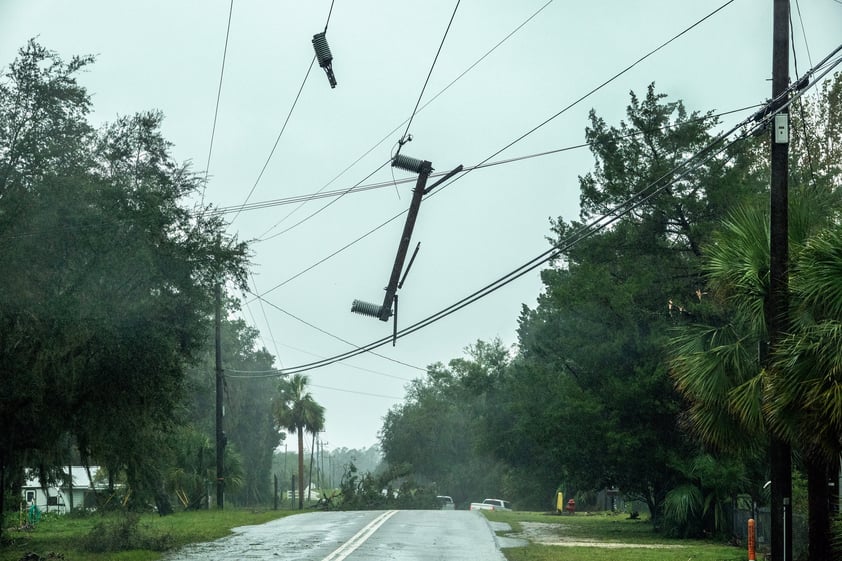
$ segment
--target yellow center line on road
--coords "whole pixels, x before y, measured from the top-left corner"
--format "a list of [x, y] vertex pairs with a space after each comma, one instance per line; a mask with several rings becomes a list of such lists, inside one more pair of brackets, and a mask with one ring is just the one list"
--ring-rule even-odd
[[391, 510], [381, 514], [342, 545], [321, 561], [342, 561], [357, 549], [372, 535], [390, 518], [398, 512], [397, 510]]

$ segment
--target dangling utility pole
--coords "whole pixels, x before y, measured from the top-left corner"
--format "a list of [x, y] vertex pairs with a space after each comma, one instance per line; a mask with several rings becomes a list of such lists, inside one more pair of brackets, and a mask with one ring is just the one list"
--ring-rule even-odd
[[[763, 365], [768, 367], [768, 358], [789, 328], [788, 237], [788, 176], [789, 120], [788, 111], [775, 115], [771, 135], [770, 236], [770, 276], [767, 317], [769, 346]], [[792, 561], [792, 512], [791, 447], [772, 434], [770, 446], [771, 494], [771, 558], [777, 560]], [[773, 0], [772, 100], [776, 100], [789, 88], [789, 0]]]
[[225, 435], [223, 429], [223, 377], [221, 343], [221, 311], [222, 305], [221, 286], [218, 282], [215, 288], [215, 349], [216, 383], [216, 473], [217, 477], [216, 486], [216, 503], [218, 509], [224, 509], [224, 466], [223, 462], [225, 442]]

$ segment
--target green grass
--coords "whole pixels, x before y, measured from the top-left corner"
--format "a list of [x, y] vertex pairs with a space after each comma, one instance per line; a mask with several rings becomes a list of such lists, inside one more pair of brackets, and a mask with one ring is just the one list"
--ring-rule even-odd
[[0, 547], [0, 561], [17, 561], [29, 551], [45, 557], [50, 552], [63, 554], [66, 561], [155, 561], [162, 558], [164, 552], [156, 549], [180, 547], [186, 544], [213, 540], [230, 534], [232, 528], [262, 523], [298, 512], [289, 510], [284, 511], [227, 509], [223, 511], [215, 510], [184, 512], [162, 517], [152, 514], [141, 515], [137, 528], [145, 543], [156, 546], [153, 548], [115, 552], [93, 553], [84, 549], [83, 543], [99, 523], [106, 528], [116, 527], [124, 521], [124, 515], [117, 513], [102, 515], [94, 514], [86, 517], [46, 515], [32, 531], [19, 531], [6, 526], [3, 535], [3, 543]]
[[[714, 561], [734, 561], [746, 559], [746, 550], [714, 541], [669, 539], [655, 533], [647, 520], [631, 520], [625, 515], [601, 514], [565, 516], [523, 512], [496, 512], [482, 511], [490, 521], [507, 523], [513, 528], [511, 533], [498, 533], [503, 536], [517, 534], [524, 529], [523, 522], [535, 522], [554, 525], [548, 529], [552, 534], [572, 540], [616, 543], [617, 547], [543, 545], [534, 543], [524, 547], [503, 549], [504, 554], [509, 561]], [[642, 545], [659, 547], [629, 547]]]

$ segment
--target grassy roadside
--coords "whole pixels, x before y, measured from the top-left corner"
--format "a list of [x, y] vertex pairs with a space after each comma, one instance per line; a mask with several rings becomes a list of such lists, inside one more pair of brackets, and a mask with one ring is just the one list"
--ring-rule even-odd
[[[482, 511], [490, 521], [508, 523], [512, 528], [512, 532], [497, 532], [501, 536], [526, 538], [530, 540], [529, 546], [503, 549], [503, 553], [509, 561], [685, 561], [741, 561], [746, 559], [746, 550], [713, 541], [669, 539], [654, 533], [650, 524], [644, 520], [631, 520], [625, 515], [604, 514], [563, 516], [523, 512], [498, 512]], [[546, 545], [551, 542], [567, 543], [565, 545]]]
[[[10, 529], [8, 525], [4, 528], [3, 542], [0, 546], [0, 561], [18, 561], [30, 551], [45, 558], [51, 552], [63, 555], [63, 561], [155, 561], [161, 559], [165, 551], [191, 543], [213, 540], [230, 534], [232, 528], [262, 523], [296, 513], [292, 510], [264, 511], [229, 509], [223, 511], [213, 510], [183, 512], [164, 517], [150, 514], [127, 518], [123, 513], [77, 517], [46, 515], [32, 531], [21, 531]], [[126, 551], [114, 551], [92, 552], [85, 544], [93, 544], [94, 548], [105, 547], [112, 541], [124, 540], [128, 534], [137, 548]]]

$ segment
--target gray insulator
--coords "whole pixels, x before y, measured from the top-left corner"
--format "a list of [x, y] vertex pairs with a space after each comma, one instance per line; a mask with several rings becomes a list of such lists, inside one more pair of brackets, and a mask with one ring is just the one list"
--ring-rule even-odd
[[317, 58], [321, 67], [324, 67], [328, 65], [332, 62], [332, 55], [326, 39], [326, 33], [322, 32], [313, 36], [312, 41]]
[[383, 309], [382, 305], [366, 302], [358, 300], [354, 300], [352, 304], [351, 311], [360, 314], [379, 318], [381, 316]]
[[392, 166], [401, 169], [421, 174], [423, 164], [422, 160], [398, 154], [392, 162]]

